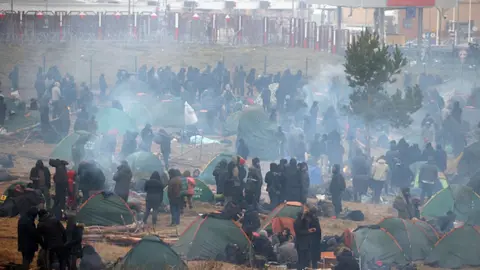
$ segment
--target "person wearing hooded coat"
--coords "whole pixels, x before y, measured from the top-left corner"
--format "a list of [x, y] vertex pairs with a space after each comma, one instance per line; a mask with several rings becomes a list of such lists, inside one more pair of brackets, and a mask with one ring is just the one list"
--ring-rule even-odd
[[316, 231], [316, 228], [310, 228], [311, 218], [308, 212], [307, 208], [303, 213], [299, 212], [296, 219], [294, 223], [294, 229], [296, 238], [295, 239], [295, 247], [297, 251], [298, 258], [297, 265], [297, 269], [301, 270], [305, 269], [310, 266], [311, 261], [311, 257], [310, 250], [312, 246], [312, 233]]
[[302, 188], [302, 182], [300, 177], [300, 173], [297, 167], [297, 163], [296, 159], [292, 158], [289, 163], [285, 170], [285, 174], [286, 182], [284, 187], [285, 195], [285, 201], [294, 201], [301, 202], [303, 194], [302, 193], [303, 189]]
[[156, 171], [154, 171], [151, 176], [149, 180], [145, 182], [144, 191], [147, 193], [146, 198], [146, 209], [143, 221], [145, 225], [151, 212], [152, 214], [152, 223], [155, 227], [157, 220], [158, 208], [160, 207], [163, 201], [164, 191], [165, 186], [161, 178], [160, 174]]
[[257, 205], [260, 201], [261, 191], [262, 190], [263, 182], [263, 177], [260, 164], [260, 159], [257, 157], [256, 157], [252, 160], [252, 164], [253, 174], [254, 172], [256, 176], [254, 177], [257, 179], [257, 183], [255, 193], [255, 198]]
[[104, 189], [105, 185], [105, 180], [106, 182], [105, 176], [101, 169], [98, 167], [94, 161], [82, 161], [79, 165], [77, 171], [78, 187], [82, 192], [83, 197], [83, 201], [87, 200], [93, 193]]
[[301, 201], [299, 202], [306, 203], [308, 195], [308, 193], [310, 185], [310, 180], [307, 163], [303, 162], [298, 165], [299, 169], [300, 179], [302, 187], [302, 194]]
[[279, 204], [281, 191], [282, 190], [281, 183], [280, 174], [278, 170], [278, 165], [275, 163], [270, 163], [270, 171], [268, 172], [267, 173], [265, 177], [265, 181], [267, 185], [267, 191], [269, 195], [270, 201], [270, 206], [275, 207]]
[[82, 251], [83, 255], [79, 266], [79, 270], [101, 270], [105, 269], [105, 266], [100, 256], [96, 251], [93, 246], [89, 245], [85, 245]]
[[336, 216], [338, 216], [342, 211], [342, 194], [345, 190], [346, 189], [346, 185], [344, 177], [341, 172], [340, 167], [340, 165], [336, 164], [334, 164], [332, 171], [332, 179], [329, 188], [330, 193], [332, 197], [332, 203], [334, 206]]
[[55, 257], [59, 262], [59, 269], [64, 270], [66, 266], [66, 258], [67, 260], [65, 249], [66, 236], [66, 232], [64, 227], [60, 221], [51, 215], [45, 210], [41, 210], [38, 212], [39, 218], [39, 222], [37, 228], [38, 233], [42, 239], [42, 248], [48, 252], [49, 260], [47, 260], [51, 263]]
[[51, 183], [51, 174], [48, 168], [45, 167], [42, 161], [43, 160], [37, 160], [35, 167], [31, 168], [30, 175], [29, 179], [33, 182], [33, 188], [41, 191], [44, 197], [47, 210], [51, 205], [50, 193]]
[[55, 174], [53, 178], [55, 185], [55, 193], [53, 210], [56, 218], [59, 220], [62, 218], [62, 212], [65, 208], [68, 185], [68, 177], [66, 165], [68, 165], [68, 162], [62, 160], [56, 159], [49, 159], [49, 165], [55, 168]]
[[339, 253], [336, 257], [337, 263], [333, 268], [333, 270], [360, 270], [360, 267], [357, 261], [350, 250], [346, 249], [343, 250], [343, 251]]
[[171, 226], [176, 226], [180, 224], [180, 216], [183, 203], [181, 195], [182, 185], [181, 176], [181, 172], [176, 169], [170, 169], [168, 172], [170, 179], [168, 185], [168, 197], [170, 205], [171, 219]]
[[223, 195], [225, 186], [225, 181], [228, 176], [228, 171], [227, 166], [228, 164], [226, 159], [222, 159], [216, 166], [213, 172], [213, 175], [215, 179], [216, 187], [216, 194]]
[[69, 215], [68, 217], [66, 231], [66, 239], [65, 248], [67, 255], [68, 260], [67, 262], [69, 270], [77, 270], [76, 264], [77, 266], [77, 259], [82, 257], [82, 244], [84, 228], [83, 224], [77, 224], [75, 215]]
[[152, 129], [150, 124], [146, 124], [145, 126], [140, 133], [140, 134], [142, 141], [140, 144], [139, 149], [148, 152], [152, 151], [151, 150], [151, 148], [154, 136]]
[[353, 193], [354, 201], [360, 201], [362, 195], [366, 194], [368, 187], [370, 175], [370, 169], [368, 163], [367, 158], [361, 150], [357, 150], [355, 157], [351, 160], [351, 169], [353, 189]]
[[30, 265], [34, 258], [35, 254], [38, 250], [38, 246], [41, 242], [41, 238], [37, 231], [35, 223], [36, 218], [39, 210], [35, 207], [31, 207], [27, 212], [27, 213], [21, 216], [18, 222], [17, 233], [18, 237], [17, 241], [18, 245], [18, 251], [22, 253], [22, 263], [23, 269], [29, 269]]
[[251, 207], [248, 207], [244, 214], [242, 222], [242, 228], [243, 230], [250, 239], [252, 239], [252, 234], [258, 230], [261, 226], [259, 215], [255, 208], [250, 206]]
[[119, 196], [126, 202], [128, 201], [130, 186], [133, 174], [127, 162], [128, 161], [122, 161], [120, 165], [120, 166], [117, 167], [117, 172], [114, 174], [113, 179], [116, 182], [114, 190], [115, 194]]

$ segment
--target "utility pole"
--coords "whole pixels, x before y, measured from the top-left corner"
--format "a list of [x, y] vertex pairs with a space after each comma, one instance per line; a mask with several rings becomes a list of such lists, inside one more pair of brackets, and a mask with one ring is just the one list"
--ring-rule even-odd
[[469, 5], [468, 22], [468, 43], [472, 42], [471, 41], [471, 29], [472, 25], [471, 27], [472, 11], [472, 0], [469, 0]]
[[10, 5], [11, 3], [11, 10], [13, 13], [14, 8], [13, 10], [14, 5], [13, 2], [15, 1], [11, 0]]

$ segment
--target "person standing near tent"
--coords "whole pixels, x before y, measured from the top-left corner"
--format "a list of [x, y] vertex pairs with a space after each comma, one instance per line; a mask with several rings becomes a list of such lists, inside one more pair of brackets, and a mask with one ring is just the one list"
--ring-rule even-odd
[[302, 203], [306, 203], [308, 195], [309, 188], [310, 186], [310, 180], [309, 175], [308, 166], [306, 162], [303, 162], [298, 165], [299, 175], [300, 173], [300, 178], [302, 189], [302, 194], [301, 201]]
[[41, 242], [41, 238], [37, 231], [35, 223], [36, 218], [39, 210], [35, 207], [31, 207], [27, 212], [27, 213], [21, 216], [18, 222], [17, 233], [18, 239], [17, 243], [18, 251], [22, 253], [22, 269], [28, 270], [34, 258], [35, 254], [38, 250], [38, 246]]
[[375, 203], [379, 203], [382, 190], [385, 186], [389, 178], [389, 171], [390, 169], [388, 165], [385, 160], [384, 156], [382, 156], [373, 164], [372, 169], [372, 182], [371, 180], [372, 185], [371, 185], [374, 192], [374, 195], [373, 200]]
[[170, 206], [171, 218], [171, 226], [176, 226], [180, 224], [180, 214], [182, 206], [182, 202], [181, 193], [182, 187], [181, 174], [179, 170], [175, 169], [170, 169], [168, 172], [170, 179], [168, 185], [168, 197]]
[[172, 138], [171, 137], [164, 129], [160, 129], [157, 134], [156, 139], [155, 137], [155, 142], [160, 145], [160, 148], [164, 162], [165, 168], [167, 168], [168, 170], [169, 164], [169, 158], [171, 151], [171, 142]]
[[128, 200], [129, 192], [130, 188], [130, 184], [133, 176], [132, 172], [127, 161], [121, 161], [121, 165], [117, 167], [117, 172], [114, 174], [113, 179], [116, 182], [114, 190], [115, 194], [119, 195], [126, 203]]
[[342, 195], [346, 188], [346, 185], [344, 177], [341, 172], [340, 165], [335, 163], [332, 169], [332, 179], [329, 188], [330, 193], [332, 197], [332, 204], [334, 205], [335, 215], [338, 216], [342, 211]]
[[106, 91], [108, 87], [105, 77], [106, 76], [102, 73], [99, 78], [100, 97], [103, 98], [105, 97], [106, 93]]
[[142, 150], [148, 152], [152, 151], [151, 150], [152, 143], [154, 136], [152, 129], [150, 124], [146, 124], [145, 126], [140, 133], [140, 134], [142, 141], [139, 147], [141, 151]]
[[426, 195], [428, 200], [433, 194], [434, 189], [435, 185], [438, 181], [438, 170], [436, 165], [435, 164], [435, 160], [434, 156], [429, 156], [428, 159], [427, 163], [422, 165], [419, 172], [419, 176], [418, 177], [421, 189], [421, 194], [420, 199], [423, 203]]
[[275, 163], [270, 163], [270, 171], [268, 172], [267, 173], [265, 177], [265, 181], [267, 185], [267, 191], [269, 195], [270, 203], [272, 209], [278, 205], [280, 201], [280, 194], [282, 189], [280, 179], [280, 174], [278, 171], [278, 165]]
[[294, 223], [295, 239], [295, 247], [297, 251], [298, 258], [297, 265], [297, 270], [303, 270], [310, 266], [311, 261], [311, 257], [312, 239], [312, 234], [317, 231], [315, 227], [310, 227], [311, 223], [312, 223], [308, 208], [305, 208], [304, 212], [299, 212], [296, 219]]
[[225, 182], [228, 176], [228, 171], [227, 166], [228, 164], [226, 159], [222, 159], [216, 166], [213, 172], [213, 177], [214, 175], [216, 186], [216, 194], [219, 195], [224, 195], [225, 186]]
[[154, 171], [151, 176], [149, 180], [145, 182], [144, 190], [146, 193], [146, 208], [144, 217], [143, 221], [146, 225], [148, 218], [151, 212], [152, 214], [152, 223], [155, 228], [157, 220], [158, 209], [161, 205], [163, 201], [164, 191], [165, 186], [161, 178], [160, 174], [156, 171]]
[[60, 114], [61, 104], [61, 100], [62, 96], [61, 93], [60, 84], [59, 82], [55, 82], [52, 88], [51, 93], [53, 94], [51, 94], [52, 112], [52, 118], [57, 118]]
[[42, 248], [47, 251], [48, 255], [48, 269], [52, 269], [51, 263], [55, 257], [59, 262], [59, 270], [65, 270], [66, 264], [66, 254], [64, 245], [66, 241], [66, 232], [64, 227], [60, 221], [54, 217], [49, 214], [46, 210], [41, 210], [38, 212], [39, 218], [39, 222], [37, 228], [37, 230], [41, 238], [43, 243]]
[[370, 176], [370, 167], [367, 161], [367, 158], [360, 149], [357, 149], [357, 153], [353, 158], [351, 162], [351, 169], [353, 189], [353, 199], [357, 202], [361, 201], [361, 196], [367, 193]]
[[254, 157], [256, 158], [252, 159], [252, 163], [253, 173], [257, 174], [256, 175], [257, 183], [255, 193], [255, 200], [256, 204], [259, 204], [260, 200], [261, 193], [263, 184], [263, 175], [261, 169], [260, 163], [260, 159], [258, 157]]
[[187, 188], [185, 196], [182, 196], [185, 198], [181, 200], [184, 202], [183, 207], [184, 208], [186, 208], [188, 204], [189, 209], [192, 209], [193, 207], [193, 202], [192, 204], [193, 197], [195, 194], [196, 181], [195, 180], [191, 175], [190, 171], [186, 170], [183, 174], [183, 177], [185, 177], [187, 182]]
[[49, 165], [55, 168], [55, 174], [53, 178], [55, 185], [55, 194], [53, 210], [56, 218], [61, 221], [62, 216], [62, 212], [65, 208], [66, 200], [68, 185], [68, 181], [67, 168], [68, 162], [62, 160], [56, 159], [49, 159]]
[[435, 157], [435, 161], [438, 168], [441, 172], [445, 172], [445, 171], [447, 168], [447, 154], [445, 150], [443, 150], [442, 146], [439, 144], [436, 145]]
[[51, 183], [51, 175], [49, 169], [45, 167], [42, 161], [43, 160], [37, 160], [36, 165], [31, 169], [29, 178], [33, 183], [33, 188], [39, 190], [40, 190], [44, 197], [46, 205], [46, 209], [50, 209], [51, 203], [50, 193]]
[[7, 113], [7, 108], [6, 104], [4, 100], [4, 96], [2, 95], [0, 95], [0, 128], [4, 126]]

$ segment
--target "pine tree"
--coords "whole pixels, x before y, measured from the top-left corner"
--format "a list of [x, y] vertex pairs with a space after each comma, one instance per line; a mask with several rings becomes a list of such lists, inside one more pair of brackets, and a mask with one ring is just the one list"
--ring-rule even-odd
[[358, 38], [354, 39], [352, 43], [348, 45], [345, 57], [346, 61], [344, 65], [346, 76], [349, 86], [353, 88], [353, 92], [350, 96], [350, 103], [347, 111], [352, 115], [360, 117], [364, 122], [367, 135], [367, 154], [370, 155], [370, 130], [374, 121], [388, 121], [394, 128], [407, 127], [412, 123], [411, 113], [412, 114], [422, 107], [423, 94], [418, 86], [410, 87], [404, 91], [398, 90], [392, 95], [387, 92], [386, 86], [395, 82], [394, 75], [400, 74], [401, 70], [408, 62], [396, 45], [393, 49], [391, 46], [381, 44], [379, 35], [366, 30], [362, 32]]

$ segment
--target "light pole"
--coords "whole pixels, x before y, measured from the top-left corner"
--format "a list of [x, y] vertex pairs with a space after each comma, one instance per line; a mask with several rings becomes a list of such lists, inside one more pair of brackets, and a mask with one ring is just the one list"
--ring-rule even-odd
[[471, 40], [471, 19], [472, 13], [471, 15], [472, 9], [472, 0], [469, 0], [469, 6], [468, 23], [468, 41], [470, 44]]

